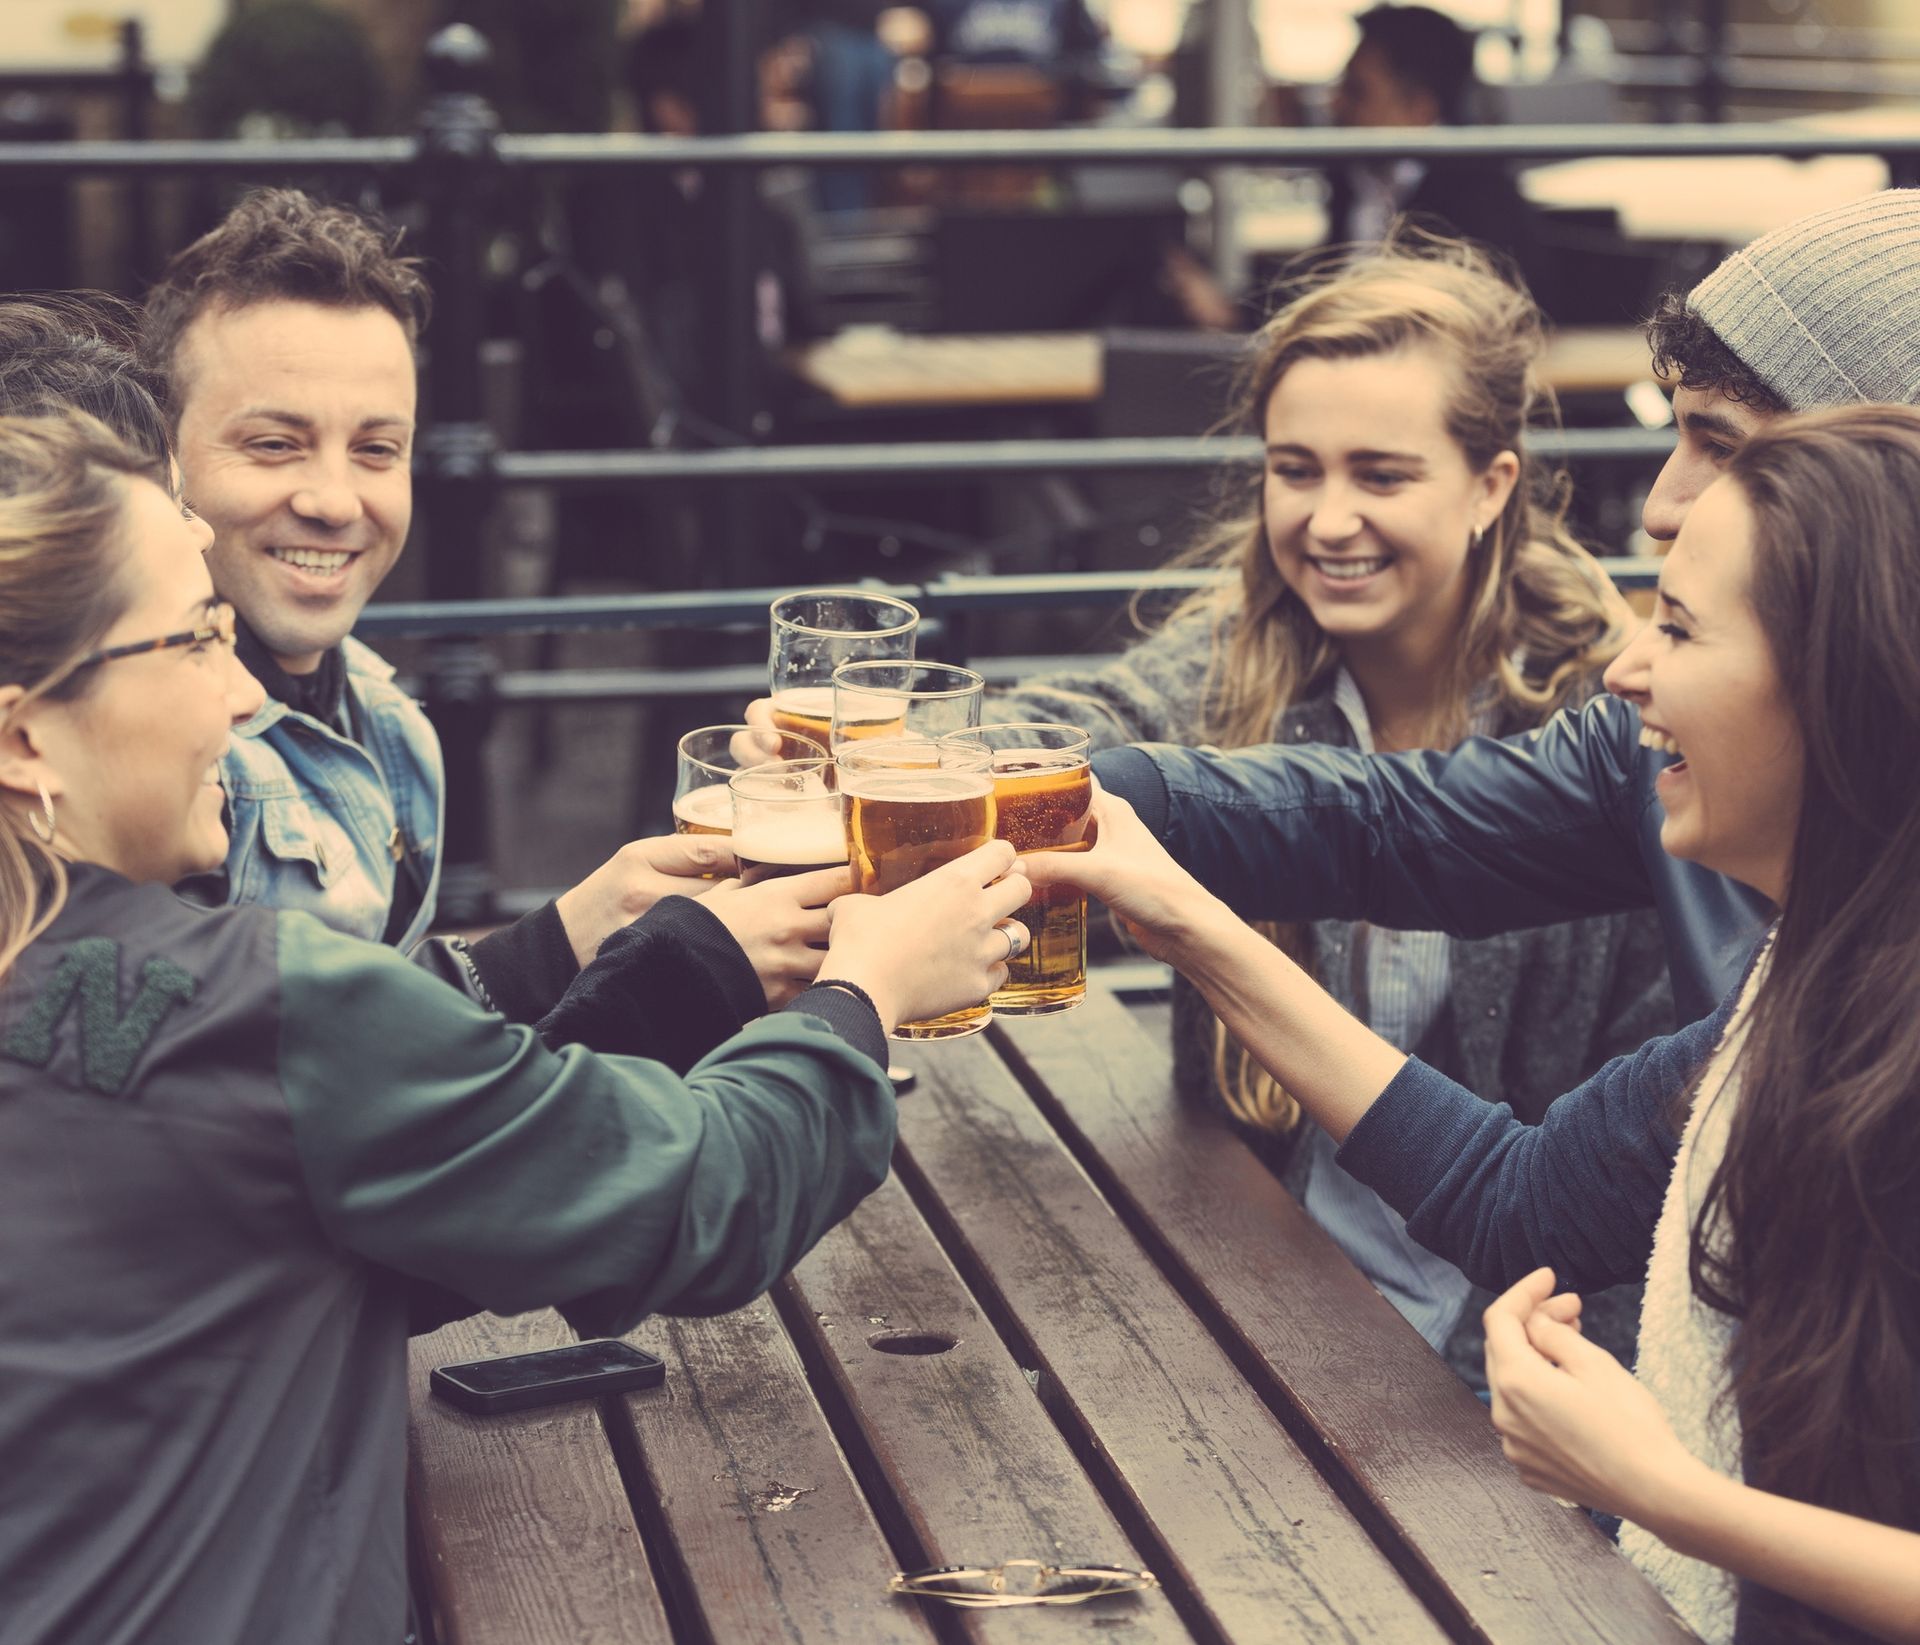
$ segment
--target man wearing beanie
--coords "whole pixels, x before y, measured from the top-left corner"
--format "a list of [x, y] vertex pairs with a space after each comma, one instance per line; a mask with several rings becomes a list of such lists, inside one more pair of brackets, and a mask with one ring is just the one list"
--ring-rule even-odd
[[[1104, 787], [1125, 797], [1168, 848], [1244, 918], [1302, 922], [1338, 919], [1473, 938], [1648, 905], [1662, 914], [1679, 1021], [1704, 1018], [1735, 985], [1770, 912], [1756, 892], [1662, 851], [1654, 778], [1670, 757], [1640, 746], [1640, 718], [1631, 704], [1603, 695], [1522, 737], [1469, 739], [1450, 752], [1375, 756], [1313, 744], [1218, 751], [1156, 745], [1111, 749], [1093, 760]], [[1862, 401], [1920, 404], [1920, 190], [1883, 192], [1794, 222], [1734, 254], [1683, 298], [1668, 297], [1647, 327], [1656, 367], [1672, 383], [1679, 440], [1647, 500], [1642, 523], [1655, 538], [1672, 539], [1689, 508], [1747, 437], [1780, 414]]]

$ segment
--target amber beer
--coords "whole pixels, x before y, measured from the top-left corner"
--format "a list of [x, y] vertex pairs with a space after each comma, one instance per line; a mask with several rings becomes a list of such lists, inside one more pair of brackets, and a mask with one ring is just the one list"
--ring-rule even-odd
[[[995, 750], [994, 769], [997, 838], [1010, 842], [1019, 853], [1086, 849], [1092, 797], [1091, 775], [1085, 752], [1065, 753], [1036, 748], [1008, 748]], [[989, 1002], [995, 1011], [1011, 1015], [1043, 1015], [1070, 1009], [1083, 1001], [1086, 990], [1086, 900], [1083, 893], [1064, 887], [1044, 888], [1015, 916], [1031, 933], [1028, 948], [1008, 962], [1008, 982]]]
[[[824, 746], [833, 745], [834, 688], [829, 686], [796, 687], [776, 692], [772, 699], [773, 720], [779, 730], [815, 740]], [[903, 734], [904, 722], [898, 714], [888, 714], [883, 708], [881, 717], [840, 726], [839, 742], [863, 740]]]
[[833, 694], [831, 685], [794, 687], [776, 691], [771, 699], [774, 723], [781, 731], [808, 737], [824, 746], [830, 746]]
[[[839, 778], [847, 809], [846, 830], [855, 892], [882, 894], [902, 887], [995, 838], [995, 785], [988, 770], [912, 769], [842, 763]], [[991, 1020], [992, 1010], [984, 1003], [931, 1020], [900, 1024], [894, 1036], [905, 1039], [943, 1039], [977, 1032]]]

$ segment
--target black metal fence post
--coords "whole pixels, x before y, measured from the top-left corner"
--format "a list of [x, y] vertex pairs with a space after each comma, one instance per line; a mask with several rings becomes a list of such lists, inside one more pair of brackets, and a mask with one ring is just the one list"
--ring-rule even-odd
[[[489, 230], [487, 194], [495, 159], [498, 116], [477, 89], [491, 57], [486, 43], [472, 27], [456, 24], [435, 35], [425, 53], [431, 95], [421, 115], [419, 181], [436, 306], [427, 349], [426, 425], [418, 442], [418, 474], [428, 531], [427, 587], [434, 601], [472, 599], [482, 593], [482, 540], [494, 487], [495, 438], [484, 417], [480, 353], [484, 330], [484, 262]], [[494, 664], [485, 646], [471, 634], [435, 638], [424, 669], [422, 694], [442, 744], [448, 786], [438, 915], [442, 924], [475, 925], [491, 918], [492, 896], [484, 752], [495, 709]]]

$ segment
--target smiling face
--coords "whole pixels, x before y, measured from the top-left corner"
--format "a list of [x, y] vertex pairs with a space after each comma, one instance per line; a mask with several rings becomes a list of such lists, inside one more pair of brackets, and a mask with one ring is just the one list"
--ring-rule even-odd
[[1710, 486], [1693, 507], [1663, 567], [1654, 617], [1606, 671], [1607, 688], [1640, 708], [1644, 744], [1674, 757], [1656, 781], [1665, 814], [1660, 841], [1668, 854], [1726, 873], [1779, 902], [1784, 896], [1793, 840], [1799, 817], [1804, 766], [1803, 743], [1750, 595], [1756, 523], [1745, 495], [1731, 479]]
[[[259, 710], [263, 693], [226, 644], [210, 639], [98, 662], [83, 694], [66, 701], [42, 701], [29, 709], [30, 735], [47, 768], [47, 782], [56, 799], [60, 845], [82, 860], [100, 863], [136, 881], [168, 883], [219, 867], [228, 849], [218, 765], [234, 726]], [[147, 641], [206, 626], [214, 594], [204, 557], [205, 533], [162, 489], [146, 480], [129, 479], [122, 521], [127, 544], [122, 573], [130, 595], [125, 612], [100, 640], [100, 650]]]
[[1642, 528], [1657, 541], [1673, 541], [1694, 502], [1719, 478], [1728, 460], [1753, 434], [1774, 419], [1718, 392], [1684, 387], [1675, 388], [1671, 401], [1679, 438], [1649, 493], [1643, 507]]
[[208, 559], [216, 586], [289, 673], [309, 673], [346, 634], [403, 549], [411, 518], [410, 460], [416, 401], [415, 366], [405, 332], [389, 312], [375, 307], [347, 309], [271, 300], [236, 310], [209, 310], [187, 327], [176, 354], [176, 391], [182, 397], [178, 451], [189, 499], [213, 528], [216, 540]]
[[1457, 629], [1467, 604], [1470, 539], [1500, 516], [1518, 476], [1518, 458], [1506, 451], [1477, 473], [1444, 425], [1449, 380], [1440, 356], [1428, 348], [1350, 359], [1301, 359], [1288, 368], [1269, 398], [1265, 423], [1267, 462], [1263, 508], [1269, 549], [1278, 572], [1322, 629], [1346, 646], [1390, 643], [1408, 657], [1438, 656]]

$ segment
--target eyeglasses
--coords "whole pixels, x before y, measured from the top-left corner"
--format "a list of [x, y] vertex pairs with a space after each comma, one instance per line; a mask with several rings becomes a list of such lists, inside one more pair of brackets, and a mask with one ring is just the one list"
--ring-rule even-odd
[[1107, 1566], [1056, 1566], [1029, 1559], [1013, 1559], [992, 1567], [956, 1566], [897, 1573], [888, 1582], [888, 1592], [942, 1600], [951, 1604], [974, 1608], [1076, 1603], [1108, 1595], [1157, 1589], [1159, 1580], [1149, 1571]]
[[200, 627], [149, 640], [104, 648], [87, 654], [77, 661], [69, 672], [74, 673], [91, 666], [120, 658], [184, 646], [217, 641], [230, 649], [236, 644], [236, 615], [233, 606], [225, 602], [215, 602], [208, 609], [209, 623]]

